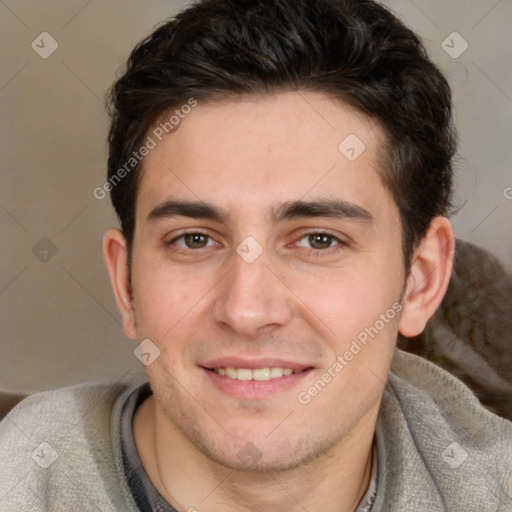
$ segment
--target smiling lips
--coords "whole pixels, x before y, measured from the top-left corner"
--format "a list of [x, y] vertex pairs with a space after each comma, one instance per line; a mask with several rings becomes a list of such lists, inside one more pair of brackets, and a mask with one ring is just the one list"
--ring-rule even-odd
[[239, 357], [222, 357], [208, 362], [202, 367], [211, 384], [220, 391], [229, 395], [246, 400], [261, 400], [270, 399], [281, 393], [296, 387], [300, 381], [314, 369], [311, 365], [303, 364], [279, 358], [261, 358], [257, 360]]
[[251, 368], [220, 367], [213, 370], [221, 376], [225, 376], [231, 379], [235, 379], [243, 381], [248, 381], [252, 380], [257, 381], [266, 381], [291, 375], [293, 373], [299, 373], [303, 371], [302, 369], [297, 369], [278, 367], [268, 367], [251, 369]]
[[274, 381], [297, 374], [301, 373], [312, 368], [311, 366], [292, 361], [276, 358], [269, 358], [253, 360], [245, 358], [227, 357], [223, 357], [208, 362], [204, 367], [220, 377], [226, 377], [221, 380], [234, 381], [254, 381], [259, 382], [270, 381]]

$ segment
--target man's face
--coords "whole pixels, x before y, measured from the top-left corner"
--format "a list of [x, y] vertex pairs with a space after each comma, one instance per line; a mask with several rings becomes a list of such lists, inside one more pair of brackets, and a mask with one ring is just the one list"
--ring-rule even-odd
[[137, 339], [151, 339], [161, 353], [146, 369], [160, 420], [179, 436], [184, 436], [209, 458], [233, 468], [285, 469], [297, 466], [343, 442], [353, 442], [363, 433], [373, 429], [397, 334], [399, 301], [405, 280], [398, 209], [378, 176], [383, 133], [379, 126], [343, 104], [314, 92], [288, 93], [197, 105], [174, 133], [168, 135], [147, 155], [137, 201], [132, 270], [133, 302]]

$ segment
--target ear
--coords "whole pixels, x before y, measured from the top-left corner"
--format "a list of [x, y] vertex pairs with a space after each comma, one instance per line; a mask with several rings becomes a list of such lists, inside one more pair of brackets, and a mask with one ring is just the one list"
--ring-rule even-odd
[[406, 337], [413, 337], [422, 333], [429, 318], [433, 315], [440, 304], [446, 292], [450, 280], [455, 250], [455, 237], [449, 220], [445, 217], [434, 217], [426, 234], [414, 253], [407, 281], [403, 302], [403, 313], [399, 325], [399, 332]]
[[133, 302], [130, 286], [130, 279], [128, 263], [128, 254], [126, 241], [121, 231], [117, 229], [109, 229], [105, 234], [103, 238], [103, 245], [102, 250], [103, 256], [119, 311], [121, 315], [122, 319], [124, 333], [131, 339], [137, 339]]

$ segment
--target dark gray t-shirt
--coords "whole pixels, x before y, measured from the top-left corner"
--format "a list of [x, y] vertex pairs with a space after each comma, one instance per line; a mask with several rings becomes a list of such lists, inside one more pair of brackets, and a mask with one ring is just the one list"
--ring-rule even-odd
[[[132, 496], [141, 512], [178, 512], [167, 503], [154, 486], [144, 468], [136, 448], [133, 436], [132, 422], [135, 411], [152, 392], [147, 382], [133, 391], [129, 396], [122, 409], [120, 431], [123, 464], [125, 473]], [[377, 464], [376, 457], [377, 451], [374, 445], [372, 465], [372, 473], [369, 488], [355, 512], [370, 512], [376, 495], [377, 487]]]

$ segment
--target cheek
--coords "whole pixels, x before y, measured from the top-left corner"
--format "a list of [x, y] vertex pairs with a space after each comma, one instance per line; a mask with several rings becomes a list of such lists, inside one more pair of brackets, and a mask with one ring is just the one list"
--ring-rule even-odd
[[399, 297], [398, 281], [386, 282], [391, 279], [379, 265], [366, 265], [364, 266], [350, 266], [350, 268], [340, 268], [330, 272], [329, 275], [299, 277], [291, 287], [302, 304], [303, 314], [308, 316], [311, 322], [319, 326], [326, 338], [331, 338], [337, 343], [341, 343], [356, 336], [361, 330], [374, 324], [381, 314], [385, 313]]
[[169, 338], [175, 338], [175, 329], [179, 328], [181, 333], [187, 330], [187, 325], [194, 324], [194, 319], [203, 312], [206, 305], [206, 298], [213, 285], [210, 280], [200, 276], [191, 276], [175, 271], [164, 263], [140, 261], [133, 278], [133, 288], [135, 315], [139, 331], [151, 339], [158, 340], [162, 343]]

